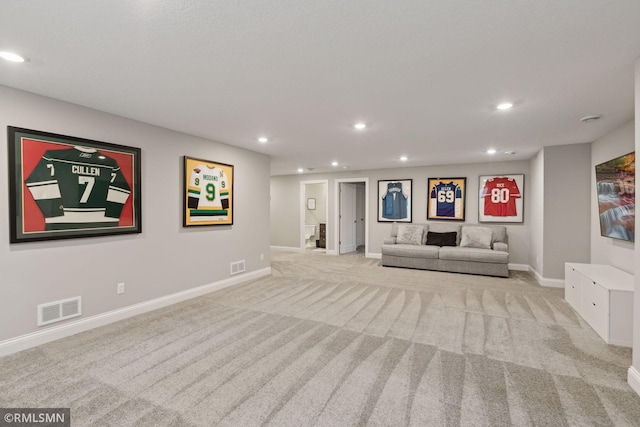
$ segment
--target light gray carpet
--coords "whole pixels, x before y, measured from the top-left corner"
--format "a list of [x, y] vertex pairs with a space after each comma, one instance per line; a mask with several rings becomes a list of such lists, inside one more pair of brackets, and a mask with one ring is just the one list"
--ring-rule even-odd
[[255, 426], [350, 426], [354, 425], [411, 426], [585, 426], [640, 425], [640, 399], [625, 382], [632, 350], [608, 345], [564, 302], [562, 289], [541, 288], [529, 274], [515, 272], [507, 279], [379, 267], [377, 260], [364, 259], [361, 255], [331, 256], [311, 251], [296, 253], [272, 251], [273, 276], [231, 288], [0, 359], [0, 407], [71, 407], [72, 425], [127, 426]]

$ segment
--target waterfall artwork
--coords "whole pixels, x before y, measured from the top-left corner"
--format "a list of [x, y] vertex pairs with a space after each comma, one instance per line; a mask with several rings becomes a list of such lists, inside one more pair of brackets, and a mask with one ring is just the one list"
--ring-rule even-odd
[[635, 206], [635, 153], [630, 153], [595, 166], [601, 236], [608, 237], [634, 242]]

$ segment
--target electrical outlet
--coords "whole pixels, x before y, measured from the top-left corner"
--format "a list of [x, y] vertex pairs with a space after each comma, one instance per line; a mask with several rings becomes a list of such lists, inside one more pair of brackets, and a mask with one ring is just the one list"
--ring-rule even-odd
[[260, 260], [263, 261], [264, 259], [264, 254], [260, 254]]
[[117, 286], [117, 294], [123, 294], [125, 291], [125, 283], [118, 283]]

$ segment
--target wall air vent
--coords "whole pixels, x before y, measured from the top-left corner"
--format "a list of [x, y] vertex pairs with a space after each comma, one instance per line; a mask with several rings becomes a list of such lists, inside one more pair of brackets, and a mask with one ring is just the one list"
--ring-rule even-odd
[[81, 315], [81, 296], [68, 299], [38, 305], [37, 310], [38, 322], [38, 326], [41, 326], [60, 321]]
[[234, 262], [230, 264], [230, 274], [233, 275], [245, 272], [245, 260], [241, 260], [241, 261]]

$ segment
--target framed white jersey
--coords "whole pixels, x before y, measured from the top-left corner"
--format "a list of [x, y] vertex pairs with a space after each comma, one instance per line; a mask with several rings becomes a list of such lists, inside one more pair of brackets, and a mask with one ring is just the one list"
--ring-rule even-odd
[[184, 156], [184, 180], [185, 184], [184, 199], [184, 226], [203, 225], [233, 225], [233, 165], [192, 158]]

